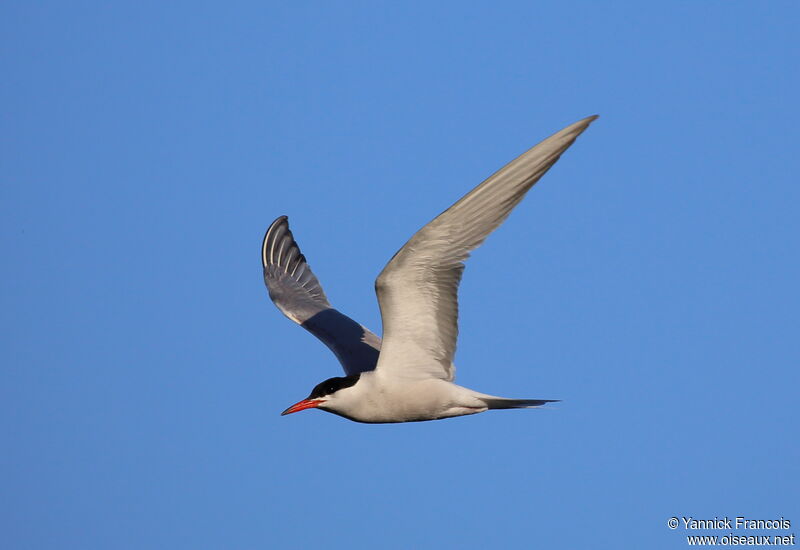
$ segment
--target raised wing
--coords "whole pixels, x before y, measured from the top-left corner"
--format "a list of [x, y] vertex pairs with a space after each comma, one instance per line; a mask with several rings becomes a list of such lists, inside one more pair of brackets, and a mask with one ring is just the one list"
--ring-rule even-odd
[[432, 377], [452, 381], [454, 377], [453, 361], [458, 331], [458, 313], [457, 292], [466, 260], [470, 252], [480, 245], [490, 233], [498, 227], [532, 187], [597, 116], [592, 116], [575, 123], [548, 138], [502, 168], [417, 232], [393, 257], [375, 281], [383, 322], [384, 338], [377, 371], [395, 376], [422, 378]]
[[381, 345], [381, 338], [347, 316], [332, 308], [317, 278], [310, 269], [289, 228], [287, 216], [281, 216], [272, 223], [265, 234], [262, 246], [262, 261], [265, 282], [272, 300], [284, 315], [316, 336], [337, 356], [347, 376], [375, 369]]

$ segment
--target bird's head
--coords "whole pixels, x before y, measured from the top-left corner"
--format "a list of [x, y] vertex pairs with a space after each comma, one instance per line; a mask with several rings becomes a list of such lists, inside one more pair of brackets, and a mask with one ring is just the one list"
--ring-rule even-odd
[[348, 401], [348, 394], [353, 391], [349, 389], [359, 380], [360, 374], [351, 376], [331, 378], [315, 386], [309, 396], [305, 399], [291, 406], [281, 413], [283, 416], [289, 414], [312, 408], [318, 408], [332, 412], [337, 412], [337, 406], [344, 404]]

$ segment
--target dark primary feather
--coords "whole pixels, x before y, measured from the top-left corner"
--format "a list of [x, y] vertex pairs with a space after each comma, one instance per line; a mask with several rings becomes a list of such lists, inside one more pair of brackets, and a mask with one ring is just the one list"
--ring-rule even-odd
[[338, 358], [348, 376], [375, 369], [382, 340], [372, 332], [331, 306], [318, 280], [308, 265], [290, 230], [287, 216], [281, 216], [272, 223], [265, 234], [262, 246], [262, 263], [265, 282], [271, 299], [286, 317], [297, 323], [320, 339]]

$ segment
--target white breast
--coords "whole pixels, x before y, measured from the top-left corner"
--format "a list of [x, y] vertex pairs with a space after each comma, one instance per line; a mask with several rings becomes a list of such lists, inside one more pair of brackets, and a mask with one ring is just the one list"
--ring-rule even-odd
[[326, 404], [325, 409], [353, 420], [370, 423], [403, 422], [430, 420], [477, 413], [487, 410], [486, 404], [476, 397], [476, 392], [440, 379], [409, 379], [382, 375], [375, 371], [362, 374], [357, 384], [352, 387], [339, 391], [333, 400]]

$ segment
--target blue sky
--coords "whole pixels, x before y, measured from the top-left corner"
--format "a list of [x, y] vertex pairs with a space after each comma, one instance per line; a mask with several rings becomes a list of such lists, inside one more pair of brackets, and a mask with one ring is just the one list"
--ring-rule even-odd
[[[0, 225], [4, 263], [1, 301], [0, 466], [0, 545], [13, 549], [272, 548], [683, 548], [687, 532], [665, 525], [670, 516], [785, 518], [800, 527], [798, 416], [798, 113], [798, 4], [793, 2], [553, 3], [228, 2], [224, 3], [6, 2], [1, 11]], [[469, 262], [462, 285], [458, 382], [481, 391], [515, 397], [564, 399], [557, 406], [406, 425], [361, 425], [315, 410], [281, 418], [278, 413], [340, 370], [328, 349], [281, 316], [269, 301], [261, 279], [259, 249], [264, 228], [283, 213], [333, 304], [379, 333], [381, 324], [372, 284], [377, 273], [412, 233], [506, 162], [563, 126], [597, 112], [601, 116]]]

